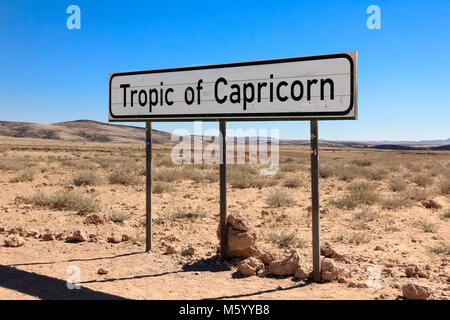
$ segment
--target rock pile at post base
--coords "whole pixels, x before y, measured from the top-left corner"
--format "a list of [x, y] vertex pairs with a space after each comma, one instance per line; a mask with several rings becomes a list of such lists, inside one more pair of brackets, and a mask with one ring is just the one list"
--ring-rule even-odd
[[[268, 274], [280, 276], [294, 276], [299, 279], [311, 278], [311, 269], [301, 265], [301, 259], [299, 253], [293, 249], [287, 257], [282, 257], [277, 254], [264, 250], [258, 248], [256, 241], [257, 237], [250, 224], [244, 218], [237, 214], [230, 214], [227, 218], [227, 256], [231, 257], [244, 259], [237, 265], [237, 271], [242, 274], [250, 276], [253, 275], [264, 276]], [[323, 267], [322, 276], [324, 280], [329, 281], [337, 280], [348, 271], [340, 263], [332, 259], [346, 260], [344, 256], [339, 255], [330, 248], [329, 244], [325, 244], [324, 251]], [[217, 234], [220, 240], [220, 225]]]

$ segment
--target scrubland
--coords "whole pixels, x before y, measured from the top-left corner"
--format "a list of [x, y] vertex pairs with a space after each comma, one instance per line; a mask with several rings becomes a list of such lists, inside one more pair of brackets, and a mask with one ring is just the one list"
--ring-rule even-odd
[[[321, 240], [330, 243], [336, 251], [353, 258], [347, 278], [342, 281], [318, 284], [296, 280], [291, 277], [242, 277], [237, 274], [235, 258], [222, 262], [217, 255], [218, 241], [216, 233], [219, 221], [219, 165], [193, 164], [175, 165], [170, 160], [171, 145], [155, 144], [153, 156], [153, 251], [145, 254], [145, 151], [143, 145], [131, 144], [52, 142], [41, 140], [2, 138], [0, 142], [0, 244], [11, 233], [23, 234], [26, 243], [16, 248], [0, 246], [0, 265], [13, 275], [18, 270], [26, 272], [30, 279], [29, 286], [45, 285], [44, 276], [60, 280], [51, 297], [71, 298], [65, 283], [68, 277], [67, 268], [73, 264], [81, 269], [81, 286], [91, 290], [92, 297], [117, 297], [143, 299], [224, 298], [289, 299], [396, 299], [402, 296], [401, 286], [411, 282], [431, 287], [434, 299], [447, 299], [450, 295], [450, 151], [393, 151], [320, 148], [320, 165]], [[257, 235], [259, 246], [281, 255], [297, 250], [304, 264], [311, 265], [311, 212], [309, 147], [280, 146], [280, 170], [273, 176], [261, 176], [262, 165], [228, 165], [227, 189], [228, 211], [245, 217], [252, 225]], [[28, 290], [25, 285], [3, 284], [0, 279], [0, 298], [9, 299], [49, 298], [37, 288]], [[367, 264], [379, 266], [381, 271], [381, 289], [364, 288], [367, 277]], [[404, 270], [410, 264], [421, 266], [428, 271], [427, 277], [407, 277]], [[76, 230], [84, 232], [90, 237], [82, 242], [67, 241]], [[109, 269], [106, 275], [97, 274], [99, 268]], [[186, 248], [194, 248], [186, 255]]]

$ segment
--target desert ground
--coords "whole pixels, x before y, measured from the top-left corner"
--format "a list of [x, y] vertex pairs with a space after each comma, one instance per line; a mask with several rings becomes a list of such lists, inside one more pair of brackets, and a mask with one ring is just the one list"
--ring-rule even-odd
[[[332, 248], [335, 254], [346, 258], [340, 262], [345, 270], [336, 280], [316, 283], [290, 275], [282, 276], [262, 273], [252, 276], [242, 276], [237, 268], [240, 258], [219, 259], [217, 229], [219, 222], [219, 173], [217, 165], [174, 165], [170, 160], [171, 144], [155, 143], [153, 147], [153, 250], [145, 253], [145, 143], [75, 142], [38, 139], [0, 137], [0, 299], [390, 299], [404, 299], [403, 286], [411, 283], [426, 287], [432, 299], [450, 299], [450, 151], [398, 151], [324, 147], [320, 149], [321, 242]], [[304, 269], [312, 268], [309, 156], [311, 150], [302, 146], [280, 146], [280, 170], [275, 176], [261, 176], [258, 171], [262, 165], [230, 165], [228, 171], [228, 213], [244, 217], [256, 235], [258, 247], [282, 259], [297, 251]], [[380, 269], [380, 287], [368, 286], [368, 266]], [[74, 277], [73, 270], [79, 270], [80, 289], [68, 290], [66, 281]], [[13, 238], [25, 241], [17, 246], [7, 244], [4, 240]]]

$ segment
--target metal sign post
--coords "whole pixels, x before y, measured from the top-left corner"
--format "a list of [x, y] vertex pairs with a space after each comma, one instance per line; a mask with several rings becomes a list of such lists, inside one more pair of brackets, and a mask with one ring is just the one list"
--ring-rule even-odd
[[220, 227], [220, 249], [221, 257], [224, 258], [227, 256], [227, 221], [226, 223], [227, 217], [226, 180], [226, 123], [223, 119], [220, 122], [220, 160]]
[[319, 166], [318, 143], [318, 120], [311, 120], [310, 123], [311, 145], [311, 175], [312, 211], [312, 236], [313, 258], [313, 281], [320, 282], [321, 278], [320, 244], [320, 219], [319, 196]]
[[152, 248], [152, 124], [149, 120], [146, 123], [146, 252], [150, 251]]

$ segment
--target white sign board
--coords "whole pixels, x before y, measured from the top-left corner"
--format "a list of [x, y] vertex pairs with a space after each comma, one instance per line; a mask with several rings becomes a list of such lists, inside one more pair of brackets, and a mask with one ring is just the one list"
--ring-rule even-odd
[[357, 52], [337, 54], [225, 64], [154, 70], [114, 73], [110, 74], [109, 87], [109, 121], [153, 121], [216, 120], [221, 119], [236, 120], [319, 119], [356, 119], [357, 113]]

